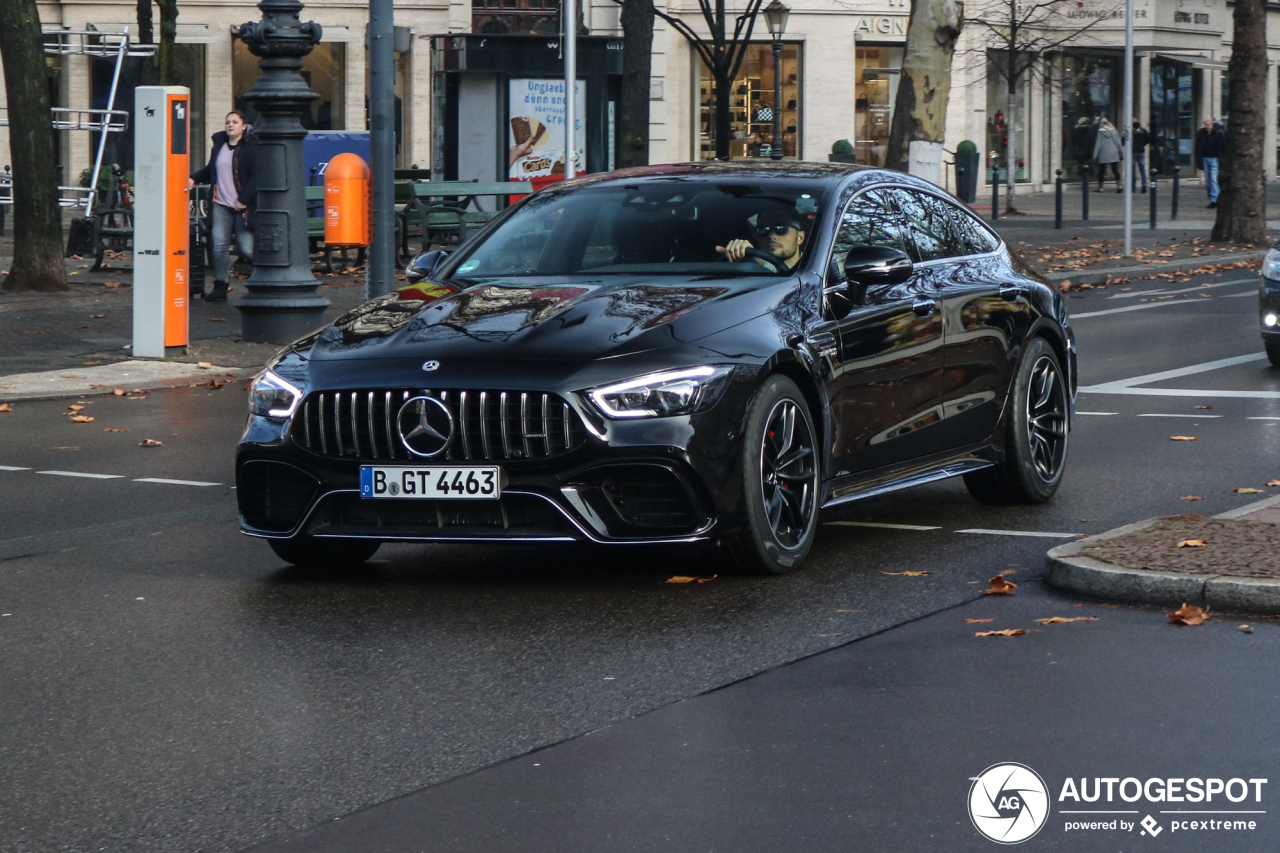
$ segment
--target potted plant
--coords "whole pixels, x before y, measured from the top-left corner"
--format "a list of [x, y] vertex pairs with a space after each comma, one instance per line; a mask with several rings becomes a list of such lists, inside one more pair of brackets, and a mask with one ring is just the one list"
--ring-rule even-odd
[[833, 143], [831, 151], [829, 155], [829, 162], [838, 163], [855, 164], [857, 163], [853, 146], [848, 139], [841, 139]]

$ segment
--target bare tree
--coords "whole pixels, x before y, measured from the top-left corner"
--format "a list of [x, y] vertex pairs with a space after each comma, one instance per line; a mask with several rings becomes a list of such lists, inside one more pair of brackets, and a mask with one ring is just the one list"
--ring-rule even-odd
[[1079, 25], [1067, 13], [1078, 8], [1076, 0], [978, 0], [966, 4], [967, 23], [982, 28], [988, 37], [974, 51], [991, 74], [993, 70], [1005, 83], [1009, 107], [1006, 122], [1008, 137], [1006, 148], [1006, 211], [1012, 213], [1018, 212], [1014, 206], [1017, 156], [1017, 127], [1019, 116], [1018, 88], [1048, 74], [1046, 58], [1082, 40], [1087, 32], [1105, 20], [1113, 20], [1117, 10], [1109, 8], [1094, 10], [1087, 24]]
[[[736, 78], [745, 57], [757, 17], [764, 0], [747, 0], [747, 10], [735, 17], [732, 36], [728, 36], [726, 0], [698, 0], [698, 5], [711, 34], [709, 39], [702, 37], [684, 21], [655, 7], [653, 12], [688, 40], [708, 67], [715, 83], [715, 142], [717, 159], [729, 160], [731, 128], [732, 84]], [[624, 15], [626, 2], [614, 0], [624, 5]]]
[[620, 114], [618, 123], [620, 142], [618, 163], [620, 167], [647, 165], [649, 160], [650, 87], [651, 80], [652, 49], [655, 15], [653, 0], [622, 0], [621, 23], [623, 30], [623, 74], [620, 97]]
[[63, 257], [56, 146], [41, 26], [36, 0], [0, 0], [0, 58], [3, 62], [10, 127], [10, 147], [13, 161], [14, 259], [2, 286], [3, 290], [65, 291], [69, 289]]
[[895, 101], [886, 161], [887, 167], [908, 171], [912, 143], [925, 143], [924, 150], [932, 155], [940, 169], [947, 106], [949, 99], [952, 59], [963, 22], [963, 5], [950, 0], [917, 0], [913, 3], [909, 21], [906, 47]]
[[160, 41], [156, 59], [160, 85], [171, 85], [175, 83], [173, 69], [176, 38], [176, 21], [179, 14], [176, 0], [156, 0], [160, 13]]
[[1265, 240], [1266, 216], [1265, 189], [1263, 161], [1266, 135], [1267, 43], [1267, 0], [1235, 0], [1234, 9], [1232, 52], [1228, 68], [1229, 105], [1223, 175], [1223, 185], [1211, 238], [1215, 240], [1259, 244]]

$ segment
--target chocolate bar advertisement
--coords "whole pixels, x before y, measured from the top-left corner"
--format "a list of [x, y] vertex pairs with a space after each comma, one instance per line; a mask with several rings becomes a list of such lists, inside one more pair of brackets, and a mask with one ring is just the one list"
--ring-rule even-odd
[[[551, 176], [562, 176], [566, 173], [565, 118], [565, 84], [563, 79], [537, 79], [521, 78], [509, 80], [509, 177], [513, 180], [522, 180]], [[584, 120], [586, 111], [586, 82], [580, 80], [575, 83], [575, 120], [574, 137], [579, 173], [585, 162], [586, 133]]]

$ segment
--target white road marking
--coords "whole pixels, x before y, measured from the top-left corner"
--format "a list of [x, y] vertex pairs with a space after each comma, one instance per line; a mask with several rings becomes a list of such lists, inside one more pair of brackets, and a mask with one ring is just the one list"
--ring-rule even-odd
[[1255, 416], [1246, 418], [1246, 419], [1251, 420], [1276, 421], [1280, 420], [1280, 417], [1272, 416]]
[[1097, 416], [1115, 416], [1119, 414], [1115, 412], [1090, 412], [1078, 411], [1075, 413], [1079, 416], [1080, 415]]
[[1171, 305], [1179, 305], [1202, 304], [1197, 301], [1187, 299], [1181, 300], [1174, 299], [1161, 302], [1133, 305], [1119, 308], [1087, 312], [1078, 314], [1070, 313], [1068, 318], [1072, 321], [1085, 318], [1097, 316], [1130, 312]]
[[942, 528], [938, 526], [931, 526], [885, 523], [859, 522], [849, 521], [833, 521], [825, 524], [836, 526], [846, 526], [872, 528], [879, 528], [899, 530], [922, 531], [938, 530]]
[[1228, 294], [1224, 294], [1219, 298], [1232, 298], [1255, 297], [1259, 294], [1256, 289], [1250, 289], [1250, 290], [1238, 293]]
[[1093, 388], [1091, 389], [1078, 389], [1082, 391], [1090, 391], [1094, 393], [1151, 396], [1199, 398], [1232, 398], [1255, 399], [1280, 399], [1280, 392], [1262, 391], [1224, 391], [1189, 389], [1112, 388]]
[[977, 534], [1048, 538], [1074, 538], [1078, 535], [1073, 532], [1069, 533], [1059, 532], [1027, 531], [1002, 530], [994, 529], [976, 529], [962, 529], [954, 532], [964, 534]]
[[1164, 289], [1140, 291], [1109, 296], [1108, 299], [1122, 299], [1156, 295], [1169, 295], [1185, 293], [1245, 283], [1251, 283], [1255, 284], [1260, 280], [1256, 277], [1231, 280], [1209, 284], [1198, 285], [1194, 287], [1172, 290]]
[[134, 482], [195, 486], [203, 487], [223, 485], [221, 483], [159, 478], [138, 478]]
[[1178, 389], [1151, 389], [1134, 387], [1142, 385], [1259, 361], [1268, 358], [1264, 352], [1222, 359], [1185, 367], [1087, 386], [1080, 387], [1078, 391], [1084, 393], [1126, 394], [1151, 396], [1260, 398], [1265, 399], [1280, 398], [1280, 392], [1260, 391], [1218, 391]]
[[92, 473], [48, 470], [35, 472], [39, 474], [60, 476], [73, 477], [96, 479], [123, 479], [124, 475], [113, 475]]
[[1137, 415], [1139, 417], [1168, 418], [1179, 418], [1202, 419], [1220, 418], [1225, 417], [1220, 415], [1206, 415], [1184, 414], [1147, 413], [1146, 413]]
[[6, 466], [0, 466], [0, 471], [21, 471], [32, 470], [26, 467]]

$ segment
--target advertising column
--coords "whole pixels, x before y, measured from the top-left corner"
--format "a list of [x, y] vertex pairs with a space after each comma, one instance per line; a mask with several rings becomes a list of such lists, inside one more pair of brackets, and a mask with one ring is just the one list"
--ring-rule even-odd
[[136, 92], [135, 132], [133, 356], [159, 358], [180, 353], [188, 344], [188, 263], [189, 239], [187, 185], [189, 170], [189, 90], [185, 87], [137, 87]]
[[[566, 159], [564, 123], [565, 109], [565, 84], [563, 80], [518, 78], [509, 80], [509, 179], [515, 181], [532, 181], [535, 190], [564, 178]], [[575, 116], [573, 141], [580, 170], [586, 161], [586, 83], [579, 79], [575, 84]]]

